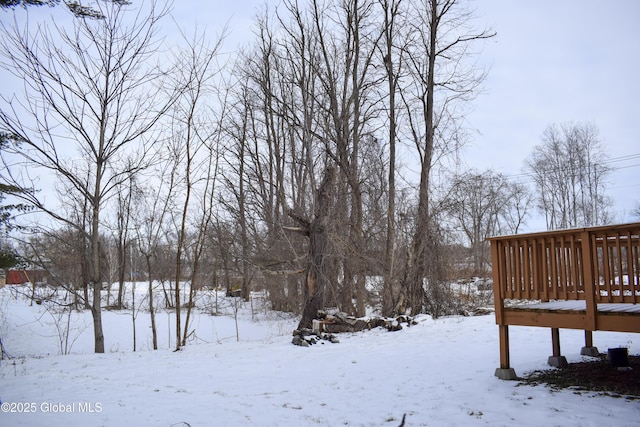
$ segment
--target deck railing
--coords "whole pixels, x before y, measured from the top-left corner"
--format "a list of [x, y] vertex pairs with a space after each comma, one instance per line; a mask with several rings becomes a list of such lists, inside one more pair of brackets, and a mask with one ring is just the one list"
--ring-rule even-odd
[[[597, 349], [593, 344], [592, 332], [598, 330], [626, 332], [640, 332], [640, 320], [633, 304], [640, 302], [640, 223], [497, 237], [491, 239], [496, 321], [499, 329], [500, 345], [500, 367], [496, 371], [497, 376], [504, 379], [516, 379], [515, 371], [510, 367], [509, 344], [509, 325], [551, 327], [553, 355], [548, 362], [554, 366], [562, 366], [567, 363], [560, 351], [560, 328], [581, 329], [585, 330], [585, 345], [580, 354], [596, 355]], [[521, 300], [547, 302], [553, 300], [584, 300], [584, 304], [561, 304], [564, 309], [531, 309], [532, 305], [512, 307], [506, 300]], [[612, 306], [599, 307], [601, 303], [625, 303], [625, 306]]]
[[640, 303], [640, 223], [629, 224], [508, 236], [491, 238], [493, 263], [494, 273], [494, 289], [496, 300], [514, 299], [519, 300], [539, 300], [544, 302], [552, 300], [586, 300], [588, 306], [597, 303]]

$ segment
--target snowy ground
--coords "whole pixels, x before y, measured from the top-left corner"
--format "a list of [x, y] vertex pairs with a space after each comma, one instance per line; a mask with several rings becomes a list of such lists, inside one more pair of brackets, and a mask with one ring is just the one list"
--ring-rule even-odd
[[[569, 391], [552, 391], [545, 387], [518, 386], [516, 382], [498, 380], [493, 374], [498, 364], [498, 336], [493, 316], [434, 319], [419, 316], [417, 325], [393, 333], [382, 330], [340, 335], [340, 344], [319, 344], [306, 348], [291, 345], [291, 332], [297, 320], [243, 306], [238, 313], [238, 342], [232, 307], [227, 305], [228, 316], [214, 316], [200, 312], [195, 318], [193, 341], [180, 352], [172, 352], [171, 316], [161, 311], [158, 315], [160, 350], [151, 351], [148, 313], [141, 312], [135, 321], [139, 351], [132, 352], [132, 321], [130, 312], [103, 312], [107, 354], [94, 355], [90, 314], [72, 314], [69, 338], [74, 341], [69, 355], [61, 355], [58, 327], [65, 327], [67, 318], [56, 319], [41, 305], [29, 306], [29, 302], [13, 296], [7, 286], [0, 290], [0, 336], [13, 359], [1, 361], [0, 372], [1, 426], [312, 426], [398, 426], [406, 413], [406, 426], [541, 426], [637, 426], [640, 421], [640, 403], [628, 399]], [[551, 349], [549, 329], [514, 327], [510, 329], [512, 364], [518, 374], [545, 368]], [[594, 339], [601, 352], [610, 347], [629, 346], [632, 354], [640, 353], [640, 336], [633, 334], [595, 332]], [[583, 344], [583, 332], [561, 330], [563, 353], [570, 362], [580, 360], [579, 351]]]

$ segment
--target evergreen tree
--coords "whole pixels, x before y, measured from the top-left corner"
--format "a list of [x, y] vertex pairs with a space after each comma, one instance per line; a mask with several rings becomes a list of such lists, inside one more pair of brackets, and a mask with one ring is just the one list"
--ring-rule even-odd
[[[104, 19], [104, 15], [99, 10], [86, 6], [82, 6], [79, 2], [73, 1], [47, 0], [0, 0], [0, 8], [8, 9], [12, 9], [18, 6], [26, 7], [31, 6], [47, 6], [52, 7], [62, 3], [77, 17], [85, 17], [99, 19]], [[111, 0], [114, 2], [123, 5], [131, 3], [124, 0]]]
[[[27, 191], [14, 185], [7, 184], [6, 182], [0, 181], [0, 269], [5, 269], [10, 268], [16, 265], [20, 262], [20, 258], [16, 251], [9, 245], [6, 242], [5, 236], [11, 231], [20, 227], [15, 224], [14, 219], [16, 213], [28, 211], [30, 206], [23, 204], [4, 204], [7, 195], [16, 195], [23, 194]], [[11, 136], [4, 133], [0, 133], [0, 154], [7, 143]]]

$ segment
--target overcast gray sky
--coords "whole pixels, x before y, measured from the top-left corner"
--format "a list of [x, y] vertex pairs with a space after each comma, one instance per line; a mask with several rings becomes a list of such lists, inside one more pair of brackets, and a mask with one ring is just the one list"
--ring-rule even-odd
[[610, 159], [609, 166], [619, 169], [611, 175], [610, 195], [614, 198], [613, 211], [618, 222], [633, 221], [630, 211], [640, 199], [640, 84], [637, 77], [640, 66], [640, 2], [633, 0], [614, 0], [605, 2], [592, 0], [565, 0], [511, 1], [486, 0], [476, 2], [483, 20], [492, 25], [498, 33], [496, 40], [487, 44], [481, 60], [492, 67], [484, 86], [487, 92], [476, 100], [473, 113], [469, 118], [470, 124], [480, 132], [467, 151], [466, 161], [512, 175], [520, 174], [524, 160], [539, 142], [542, 132], [551, 123], [587, 121], [595, 123]]

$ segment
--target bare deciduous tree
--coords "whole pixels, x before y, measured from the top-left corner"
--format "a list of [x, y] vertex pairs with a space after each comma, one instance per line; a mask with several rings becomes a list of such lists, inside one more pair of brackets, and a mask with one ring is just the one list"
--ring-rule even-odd
[[154, 350], [158, 349], [157, 331], [155, 313], [154, 290], [154, 279], [159, 275], [154, 273], [154, 269], [160, 256], [161, 236], [172, 198], [174, 189], [175, 171], [165, 169], [171, 165], [167, 162], [158, 164], [157, 174], [158, 184], [142, 190], [138, 193], [139, 197], [136, 201], [138, 206], [133, 215], [133, 223], [139, 250], [144, 258], [148, 283], [149, 310], [152, 333], [152, 343]]
[[[174, 71], [181, 94], [173, 109], [170, 140], [170, 161], [174, 163], [173, 170], [182, 172], [177, 175], [177, 189], [172, 193], [177, 194], [179, 188], [182, 192], [182, 198], [178, 211], [174, 212], [172, 220], [176, 228], [175, 289], [176, 337], [176, 350], [185, 344], [186, 336], [182, 335], [181, 309], [181, 283], [183, 279], [183, 271], [188, 242], [188, 224], [194, 213], [194, 203], [201, 202], [201, 214], [196, 214], [197, 243], [190, 268], [185, 269], [192, 279], [197, 271], [199, 259], [207, 229], [212, 219], [212, 195], [215, 190], [219, 137], [221, 130], [221, 118], [224, 114], [225, 103], [221, 103], [222, 111], [216, 111], [207, 104], [207, 96], [214, 96], [215, 80], [221, 69], [216, 62], [224, 35], [217, 39], [213, 46], [208, 46], [204, 34], [196, 34], [190, 39], [184, 37], [188, 47], [177, 55]], [[186, 331], [189, 316], [184, 326]], [[195, 286], [191, 281], [190, 290]]]
[[396, 246], [396, 144], [398, 133], [398, 107], [396, 101], [400, 76], [404, 67], [403, 52], [404, 47], [402, 25], [405, 18], [404, 11], [401, 7], [403, 0], [378, 0], [384, 16], [383, 21], [383, 37], [379, 47], [385, 69], [387, 88], [388, 146], [389, 159], [388, 174], [387, 231], [385, 253], [385, 279], [383, 287], [382, 306], [382, 313], [388, 316], [392, 315], [395, 307], [398, 281], [396, 274], [397, 251]]
[[513, 234], [519, 233], [520, 229], [527, 221], [531, 213], [534, 201], [534, 197], [530, 190], [525, 184], [518, 182], [508, 182], [506, 188], [508, 195], [508, 202], [502, 214], [504, 225], [500, 227], [499, 233], [503, 233], [507, 232]]
[[505, 233], [517, 233], [520, 227], [525, 223], [530, 211], [533, 200], [531, 193], [525, 185], [517, 182], [512, 182], [505, 176], [490, 170], [482, 171], [470, 170], [453, 178], [444, 202], [445, 208], [454, 228], [461, 231], [465, 241], [465, 245], [469, 244], [471, 259], [469, 274], [481, 276], [486, 276], [490, 262], [489, 246], [486, 238]]
[[608, 209], [609, 201], [606, 195], [605, 186], [610, 169], [606, 164], [607, 157], [599, 137], [598, 129], [591, 123], [565, 123], [560, 125], [554, 124], [544, 129], [542, 145], [536, 146], [526, 162], [526, 167], [533, 177], [538, 197], [538, 208], [545, 216], [548, 229], [558, 229], [576, 227], [603, 225], [610, 221]]
[[437, 236], [438, 232], [432, 232], [428, 229], [435, 224], [436, 217], [433, 211], [431, 196], [433, 189], [432, 174], [439, 161], [445, 156], [456, 151], [463, 139], [460, 124], [460, 110], [463, 102], [472, 99], [484, 76], [482, 72], [464, 60], [469, 54], [474, 43], [494, 36], [495, 32], [488, 30], [473, 31], [468, 28], [471, 13], [465, 7], [465, 2], [457, 0], [423, 0], [412, 3], [409, 13], [413, 19], [409, 22], [414, 38], [407, 49], [406, 60], [411, 74], [401, 85], [401, 92], [410, 126], [410, 137], [416, 148], [420, 161], [420, 177], [414, 235], [407, 267], [407, 273], [402, 300], [397, 305], [397, 309], [410, 306], [413, 312], [421, 312], [423, 303], [423, 285], [427, 270], [426, 261], [438, 257], [428, 249], [435, 244], [426, 240]]
[[[0, 116], [1, 130], [13, 136], [15, 154], [23, 157], [28, 168], [51, 173], [79, 194], [88, 202], [90, 213], [90, 226], [86, 233], [90, 242], [89, 279], [93, 292], [91, 311], [94, 319], [95, 352], [104, 352], [104, 337], [102, 332], [100, 246], [101, 212], [116, 186], [130, 175], [148, 165], [146, 137], [173, 100], [158, 89], [164, 77], [149, 61], [157, 48], [155, 34], [158, 23], [169, 10], [152, 2], [145, 10], [130, 17], [128, 4], [123, 2], [100, 2], [95, 5], [105, 19], [75, 19], [71, 30], [51, 24], [34, 28], [2, 25], [2, 40], [0, 50], [3, 66], [17, 77], [25, 80], [24, 91], [20, 96], [3, 95]], [[51, 217], [76, 227], [73, 221], [60, 215], [54, 207], [46, 205], [34, 196], [28, 200]], [[24, 189], [34, 186], [24, 183]]]

